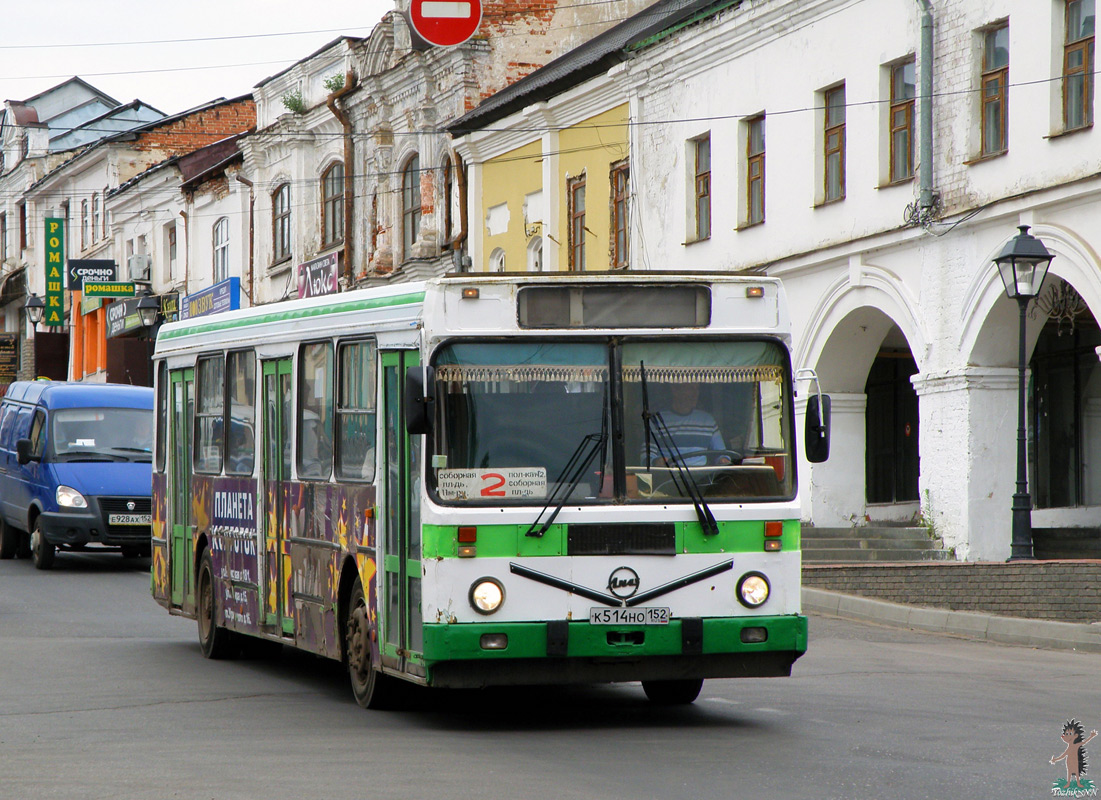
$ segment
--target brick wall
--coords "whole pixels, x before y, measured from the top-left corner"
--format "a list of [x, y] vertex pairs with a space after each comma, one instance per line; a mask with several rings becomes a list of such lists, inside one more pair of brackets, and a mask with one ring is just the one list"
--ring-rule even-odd
[[1006, 563], [962, 562], [912, 565], [852, 566], [803, 566], [803, 586], [863, 596], [911, 605], [927, 606], [1013, 617], [1084, 623], [1101, 622], [1101, 561], [1038, 561]]
[[132, 148], [139, 151], [150, 150], [162, 151], [169, 155], [181, 155], [192, 152], [227, 137], [241, 133], [255, 127], [256, 121], [255, 103], [250, 97], [236, 102], [227, 102], [205, 110], [189, 114], [174, 121], [141, 133]]

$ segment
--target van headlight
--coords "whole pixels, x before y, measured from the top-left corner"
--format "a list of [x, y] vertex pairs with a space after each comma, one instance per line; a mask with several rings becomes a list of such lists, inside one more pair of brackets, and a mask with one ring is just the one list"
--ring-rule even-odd
[[70, 487], [63, 485], [58, 485], [56, 492], [56, 501], [59, 507], [76, 508], [85, 508], [88, 506], [86, 498], [78, 491]]
[[470, 587], [469, 600], [472, 607], [479, 613], [488, 615], [497, 611], [504, 601], [504, 589], [501, 583], [495, 579], [486, 577], [478, 580]]
[[737, 585], [737, 596], [739, 601], [748, 608], [754, 609], [759, 607], [766, 602], [770, 594], [770, 585], [766, 576], [758, 572], [751, 572], [742, 576]]

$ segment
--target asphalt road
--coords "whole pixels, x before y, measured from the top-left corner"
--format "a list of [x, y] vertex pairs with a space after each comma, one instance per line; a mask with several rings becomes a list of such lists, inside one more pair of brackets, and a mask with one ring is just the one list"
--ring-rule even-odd
[[170, 617], [149, 596], [148, 560], [126, 561], [117, 555], [60, 555], [53, 571], [39, 572], [27, 561], [0, 561], [0, 798], [221, 799], [342, 798], [545, 798], [586, 800], [664, 798], [1050, 798], [1053, 781], [1065, 777], [1064, 767], [1047, 763], [1065, 747], [1059, 737], [1066, 718], [1079, 718], [1088, 730], [1101, 727], [1101, 656], [990, 644], [811, 616], [810, 649], [789, 679], [709, 681], [694, 706], [670, 709], [650, 706], [638, 685], [420, 693], [403, 712], [367, 712], [355, 705], [338, 664], [288, 652], [274, 661], [210, 662], [200, 656], [193, 622]]

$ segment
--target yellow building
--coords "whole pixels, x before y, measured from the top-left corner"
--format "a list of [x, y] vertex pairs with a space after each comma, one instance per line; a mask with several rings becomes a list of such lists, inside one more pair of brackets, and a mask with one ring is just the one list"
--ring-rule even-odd
[[456, 149], [468, 164], [468, 245], [473, 271], [597, 271], [629, 267], [629, 104], [614, 80], [603, 74], [556, 94], [539, 90], [540, 70], [494, 96], [451, 126]]

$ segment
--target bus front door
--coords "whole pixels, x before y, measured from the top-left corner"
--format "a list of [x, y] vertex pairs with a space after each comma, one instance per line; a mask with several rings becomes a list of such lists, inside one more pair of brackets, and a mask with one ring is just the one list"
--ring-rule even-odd
[[171, 412], [169, 447], [172, 491], [170, 501], [171, 534], [169, 560], [170, 603], [173, 607], [194, 606], [194, 590], [192, 584], [193, 559], [192, 544], [193, 538], [191, 476], [191, 435], [194, 419], [194, 369], [173, 370], [169, 377]]
[[421, 437], [407, 435], [404, 408], [405, 373], [408, 368], [419, 364], [419, 354], [414, 351], [382, 352], [383, 391], [386, 471], [384, 496], [385, 540], [383, 595], [380, 599], [384, 609], [382, 659], [387, 666], [422, 677], [426, 674], [422, 659], [423, 639], [421, 608], [421, 534], [419, 497], [421, 489]]
[[289, 582], [291, 570], [288, 536], [288, 492], [291, 488], [291, 436], [293, 413], [292, 384], [292, 363], [290, 358], [263, 362], [263, 424], [264, 446], [262, 462], [262, 484], [264, 488], [265, 567], [264, 616], [264, 625], [271, 632], [294, 633], [292, 600]]

